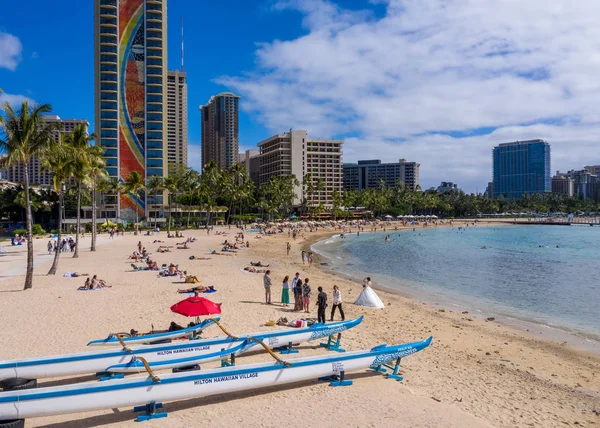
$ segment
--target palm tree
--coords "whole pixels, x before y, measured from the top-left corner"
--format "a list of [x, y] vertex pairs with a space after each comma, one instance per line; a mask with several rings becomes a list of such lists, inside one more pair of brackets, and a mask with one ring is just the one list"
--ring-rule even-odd
[[73, 153], [70, 146], [67, 142], [66, 136], [61, 135], [56, 142], [55, 140], [40, 153], [41, 164], [43, 168], [53, 172], [53, 189], [59, 196], [59, 202], [58, 206], [59, 216], [58, 220], [57, 249], [55, 253], [53, 263], [47, 275], [55, 275], [57, 270], [59, 260], [62, 229], [62, 213], [64, 202], [64, 189], [67, 181], [72, 177], [74, 168], [74, 160]]
[[220, 170], [214, 161], [210, 161], [202, 168], [201, 183], [201, 193], [206, 201], [207, 210], [207, 226], [210, 222], [211, 212], [217, 207], [216, 200], [221, 191], [222, 179]]
[[[146, 186], [149, 193], [155, 198], [159, 192], [164, 191], [163, 186], [162, 177], [158, 176], [150, 176], [152, 177], [147, 177], [146, 182]], [[155, 215], [155, 221], [154, 228], [156, 229], [157, 224], [156, 213]]]
[[98, 178], [96, 181], [96, 191], [100, 193], [100, 206], [101, 216], [106, 219], [105, 200], [105, 195], [111, 191], [109, 178], [107, 176], [103, 178]]
[[[116, 201], [117, 209], [114, 211], [117, 213], [118, 211], [118, 206], [120, 201], [120, 197], [121, 193], [125, 192], [125, 186], [118, 178], [114, 177], [109, 180], [108, 186], [110, 191], [114, 192], [116, 196]], [[117, 214], [116, 213], [115, 215], [115, 222], [117, 222]]]
[[103, 150], [101, 146], [88, 146], [88, 162], [89, 174], [92, 186], [91, 192], [92, 200], [92, 234], [90, 251], [96, 251], [97, 224], [96, 201], [96, 194], [98, 183], [105, 183], [108, 176], [107, 172], [104, 167], [105, 165], [105, 161], [103, 157]]
[[71, 148], [75, 161], [75, 167], [73, 173], [75, 179], [77, 183], [77, 214], [76, 237], [75, 251], [73, 257], [78, 259], [79, 241], [79, 237], [81, 225], [81, 197], [82, 187], [90, 185], [90, 179], [89, 170], [90, 164], [89, 153], [90, 141], [94, 139], [94, 135], [88, 135], [84, 125], [78, 125], [71, 133], [67, 134], [67, 141]]
[[190, 168], [188, 168], [185, 173], [183, 179], [182, 186], [181, 186], [184, 191], [188, 193], [189, 198], [188, 202], [187, 228], [189, 229], [190, 218], [192, 206], [195, 198], [198, 194], [200, 185], [200, 174], [196, 171]]
[[32, 217], [29, 190], [29, 163], [32, 157], [40, 153], [53, 139], [54, 126], [45, 122], [42, 115], [51, 112], [51, 106], [47, 104], [30, 107], [26, 100], [16, 113], [7, 101], [2, 108], [3, 114], [0, 118], [0, 128], [2, 128], [2, 136], [0, 140], [0, 147], [6, 155], [2, 163], [7, 166], [20, 166], [24, 172], [24, 179], [26, 206], [26, 222], [28, 246], [27, 251], [27, 265], [24, 289], [32, 289], [33, 264]]
[[139, 232], [139, 216], [137, 200], [140, 191], [146, 190], [144, 183], [144, 179], [139, 171], [132, 171], [129, 176], [125, 179], [124, 187], [126, 191], [133, 194], [136, 201], [135, 214], [136, 212], [136, 231]]
[[167, 193], [169, 212], [169, 216], [167, 228], [169, 235], [171, 230], [172, 214], [172, 195], [178, 190], [179, 186], [179, 181], [175, 175], [170, 175], [163, 179], [163, 188]]

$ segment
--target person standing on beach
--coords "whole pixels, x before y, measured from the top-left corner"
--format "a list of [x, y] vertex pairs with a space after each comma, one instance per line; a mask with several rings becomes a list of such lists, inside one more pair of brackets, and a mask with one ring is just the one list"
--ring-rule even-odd
[[287, 249], [287, 254], [289, 257], [290, 249], [291, 251], [291, 246], [289, 242], [287, 242], [286, 251]]
[[289, 298], [289, 290], [290, 286], [288, 280], [289, 282], [289, 276], [286, 275], [283, 280], [282, 289], [282, 295], [281, 300], [283, 305], [287, 307], [290, 301]]
[[51, 254], [52, 253], [53, 245], [51, 239], [48, 243], [47, 247], [48, 251], [48, 254]]
[[325, 313], [327, 305], [327, 294], [322, 290], [324, 289], [320, 286], [319, 285], [318, 290], [319, 292], [316, 305], [318, 306], [318, 322], [321, 323], [325, 324], [326, 322], [326, 318]]
[[294, 294], [295, 301], [295, 305], [294, 310], [297, 311], [301, 310], [303, 306], [302, 295], [302, 279], [300, 278], [300, 274], [297, 272], [294, 277], [292, 281], [292, 286]]
[[303, 265], [305, 264], [306, 258], [306, 252], [303, 250], [302, 249], [301, 256], [301, 257]]
[[336, 284], [333, 287], [333, 291], [332, 295], [333, 299], [333, 303], [331, 313], [331, 317], [330, 321], [333, 321], [334, 316], [336, 308], [338, 308], [341, 316], [341, 320], [344, 321], [345, 317], [344, 312], [342, 306], [342, 301], [341, 292]]
[[309, 278], [305, 278], [305, 281], [302, 287], [302, 292], [303, 304], [305, 313], [310, 313], [310, 305], [311, 291], [311, 287], [309, 283]]
[[309, 268], [312, 264], [313, 260], [313, 253], [311, 252], [309, 252], [307, 256], [307, 260]]
[[266, 304], [271, 304], [271, 286], [272, 286], [270, 274], [270, 270], [267, 270], [263, 278], [265, 291], [265, 298]]

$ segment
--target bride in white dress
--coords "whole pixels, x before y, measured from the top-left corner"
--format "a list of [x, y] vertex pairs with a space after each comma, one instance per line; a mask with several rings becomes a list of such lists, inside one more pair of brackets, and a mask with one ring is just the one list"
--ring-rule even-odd
[[381, 300], [374, 291], [371, 287], [370, 277], [367, 277], [363, 282], [363, 290], [357, 299], [354, 303], [355, 305], [374, 308], [383, 309], [385, 306]]

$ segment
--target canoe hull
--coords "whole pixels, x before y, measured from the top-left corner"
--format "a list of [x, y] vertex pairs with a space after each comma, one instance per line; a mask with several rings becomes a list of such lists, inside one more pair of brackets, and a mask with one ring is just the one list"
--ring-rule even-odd
[[208, 370], [192, 374], [181, 373], [162, 376], [160, 382], [155, 383], [149, 378], [138, 377], [99, 383], [93, 382], [40, 389], [0, 393], [0, 420], [5, 420], [72, 413], [147, 404], [152, 401], [164, 402], [196, 398], [217, 394], [254, 389], [303, 381], [336, 374], [342, 371], [349, 372], [355, 371], [410, 355], [428, 346], [432, 339], [426, 341], [392, 347], [381, 347], [371, 350], [290, 360], [291, 365], [287, 366], [277, 363], [265, 363]]
[[15, 378], [35, 379], [103, 372], [138, 373], [145, 371], [140, 362], [132, 363], [132, 356], [139, 356], [145, 358], [155, 370], [187, 366], [227, 358], [230, 353], [221, 351], [236, 350], [237, 356], [259, 345], [253, 342], [240, 346], [248, 336], [262, 339], [270, 348], [286, 345], [290, 342], [299, 343], [322, 338], [354, 327], [362, 322], [362, 317], [355, 320], [316, 326], [312, 328], [283, 330], [274, 332], [260, 332], [243, 336], [237, 340], [229, 337], [185, 341], [180, 343], [159, 345], [147, 345], [131, 347], [131, 353], [121, 349], [106, 349], [90, 352], [20, 360], [0, 361], [0, 380]]
[[[128, 345], [139, 344], [148, 344], [152, 342], [172, 339], [176, 339], [202, 332], [206, 328], [214, 324], [213, 320], [205, 320], [191, 327], [175, 331], [152, 334], [130, 337], [123, 337], [122, 339], [124, 343]], [[120, 346], [120, 343], [116, 336], [111, 334], [106, 339], [92, 340], [86, 345], [90, 346]], [[215, 320], [219, 321], [220, 317], [215, 317]]]

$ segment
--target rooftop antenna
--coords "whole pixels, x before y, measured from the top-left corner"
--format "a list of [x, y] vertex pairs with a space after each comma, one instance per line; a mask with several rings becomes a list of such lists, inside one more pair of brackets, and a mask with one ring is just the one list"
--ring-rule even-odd
[[184, 72], [184, 19], [182, 16], [181, 21], [181, 71]]

